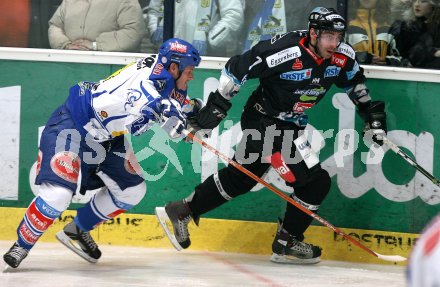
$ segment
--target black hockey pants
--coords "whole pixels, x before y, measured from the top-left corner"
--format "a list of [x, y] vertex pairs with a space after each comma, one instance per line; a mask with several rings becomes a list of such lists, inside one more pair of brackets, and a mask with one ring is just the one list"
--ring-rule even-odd
[[[295, 124], [267, 117], [257, 107], [248, 104], [242, 115], [241, 124], [244, 135], [248, 134], [245, 139], [245, 135], [237, 147], [234, 160], [261, 178], [270, 167], [269, 163], [262, 161], [262, 157], [269, 156], [274, 152], [281, 151], [284, 135], [288, 130], [293, 136], [293, 141], [301, 130]], [[207, 179], [195, 188], [194, 193], [187, 199], [194, 216], [198, 216], [209, 211], [238, 196], [247, 193], [258, 183], [235, 168], [229, 165]], [[319, 206], [326, 196], [330, 188], [331, 181], [328, 174], [319, 164], [310, 169], [306, 165], [303, 159], [297, 163], [287, 164], [297, 179], [293, 184], [289, 184], [294, 188], [294, 193], [290, 196], [314, 212], [316, 212]], [[304, 232], [312, 222], [312, 218], [287, 202], [287, 206], [282, 226], [291, 234], [302, 240]], [[273, 149], [268, 149], [264, 142], [269, 135], [266, 131], [272, 130], [276, 127], [274, 139]], [[297, 159], [295, 155], [296, 147], [291, 143], [291, 155], [283, 154], [284, 158]], [[249, 128], [261, 132], [261, 137], [249, 135]], [[245, 163], [246, 159], [254, 157], [258, 154], [257, 160], [251, 163]]]

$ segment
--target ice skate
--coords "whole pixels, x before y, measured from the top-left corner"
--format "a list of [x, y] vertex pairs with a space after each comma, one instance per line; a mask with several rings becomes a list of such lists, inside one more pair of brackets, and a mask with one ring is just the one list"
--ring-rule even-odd
[[[191, 245], [190, 239], [190, 235], [188, 229], [188, 225], [191, 219], [193, 219], [197, 226], [198, 224], [198, 218], [193, 218], [192, 214], [186, 201], [182, 200], [183, 201], [172, 202], [168, 204], [164, 207], [155, 207], [155, 213], [161, 225], [170, 241], [175, 248], [179, 251], [187, 248]], [[171, 232], [171, 225], [173, 230]]]
[[56, 238], [64, 245], [68, 248], [87, 261], [91, 263], [96, 263], [101, 256], [101, 252], [98, 247], [96, 243], [88, 232], [83, 231], [79, 229], [73, 221], [64, 227], [64, 229], [56, 234]]
[[17, 268], [20, 264], [27, 256], [29, 252], [30, 251], [22, 247], [16, 242], [15, 242], [8, 252], [5, 253], [3, 257], [4, 260], [7, 264], [8, 265], [13, 268]]
[[272, 247], [273, 253], [270, 260], [275, 263], [294, 264], [315, 264], [320, 262], [321, 248], [301, 241], [284, 230], [282, 226], [282, 222], [279, 222], [278, 227], [277, 233], [273, 242]]

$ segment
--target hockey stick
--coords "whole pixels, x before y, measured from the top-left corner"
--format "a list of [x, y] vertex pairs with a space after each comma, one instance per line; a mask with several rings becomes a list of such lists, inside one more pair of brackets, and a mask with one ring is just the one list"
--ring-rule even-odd
[[206, 148], [212, 152], [217, 156], [225, 160], [231, 165], [267, 188], [282, 198], [302, 211], [332, 230], [339, 235], [343, 237], [368, 253], [378, 258], [386, 261], [397, 262], [401, 262], [406, 260], [406, 258], [398, 255], [383, 255], [373, 251], [368, 248], [358, 241], [331, 224], [327, 221], [308, 209], [303, 206], [288, 196], [259, 177], [222, 153], [193, 134], [184, 129], [182, 133], [194, 142], [194, 141]]
[[383, 140], [384, 143], [393, 151], [400, 156], [406, 161], [410, 164], [426, 177], [433, 183], [437, 186], [439, 186], [440, 188], [440, 180], [435, 177], [418, 164], [410, 157], [405, 153], [395, 144], [386, 137], [385, 136], [381, 136]]

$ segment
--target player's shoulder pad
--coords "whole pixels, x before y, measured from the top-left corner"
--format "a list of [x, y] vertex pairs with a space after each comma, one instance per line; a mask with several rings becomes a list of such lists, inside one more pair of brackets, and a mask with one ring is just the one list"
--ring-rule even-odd
[[349, 44], [345, 43], [341, 43], [336, 50], [336, 52], [347, 56], [354, 60], [355, 58], [355, 52], [353, 48]]

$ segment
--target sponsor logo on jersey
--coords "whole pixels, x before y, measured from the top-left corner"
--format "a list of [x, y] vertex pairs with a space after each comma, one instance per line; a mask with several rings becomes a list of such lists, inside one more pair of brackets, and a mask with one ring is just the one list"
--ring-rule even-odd
[[266, 58], [266, 60], [268, 67], [274, 67], [288, 61], [292, 60], [301, 56], [301, 52], [298, 46], [294, 46], [296, 47], [291, 47], [281, 51]]
[[318, 96], [324, 94], [326, 91], [327, 90], [323, 87], [319, 87], [321, 88], [305, 89], [298, 89], [294, 91], [294, 94], [299, 95], [316, 96]]
[[186, 98], [186, 95], [184, 95], [178, 91], [174, 89], [173, 90], [170, 95], [170, 98], [175, 99], [178, 103], [179, 101], [179, 103], [182, 107], [184, 103]]
[[346, 65], [347, 61], [347, 57], [343, 55], [339, 54], [335, 54], [332, 56], [331, 63], [337, 66], [342, 68]]
[[[134, 103], [140, 99], [142, 94], [140, 91], [133, 89], [128, 89], [127, 93], [127, 97], [126, 101], [124, 105], [124, 109], [127, 110], [127, 106], [132, 107], [134, 107]], [[142, 86], [142, 83], [141, 84]]]
[[297, 71], [293, 71], [280, 74], [280, 78], [285, 80], [298, 81], [302, 81], [306, 79], [310, 79], [312, 72], [312, 68], [308, 69], [306, 69]]
[[342, 68], [332, 65], [334, 66], [328, 66], [325, 71], [324, 74], [324, 76], [325, 78], [330, 77], [334, 77], [338, 76], [341, 69]]
[[346, 72], [347, 76], [348, 81], [349, 80], [353, 79], [357, 72], [359, 72], [360, 68], [358, 63], [356, 61], [355, 63], [352, 70], [350, 71], [348, 71]]
[[295, 70], [299, 70], [303, 68], [303, 64], [301, 60], [297, 58], [292, 66], [292, 69]]
[[318, 97], [316, 96], [301, 95], [300, 98], [300, 100], [304, 102], [307, 101], [316, 101]]
[[312, 84], [319, 84], [320, 82], [320, 78], [313, 78], [312, 80]]
[[298, 102], [294, 104], [293, 111], [296, 113], [304, 113], [305, 111], [306, 110], [313, 107], [316, 104], [314, 103], [310, 103]]
[[336, 52], [342, 53], [343, 54], [353, 59], [355, 59], [355, 53], [352, 47], [349, 45], [345, 43], [341, 43], [337, 49], [336, 48]]
[[157, 63], [159, 64], [156, 64], [153, 70], [153, 74], [158, 75], [160, 75], [162, 72], [164, 68], [164, 67], [161, 63]]
[[58, 153], [53, 156], [50, 162], [51, 169], [56, 175], [65, 180], [72, 183], [77, 183], [79, 174], [80, 166], [80, 160], [78, 156], [74, 153], [69, 151], [63, 151]]
[[170, 51], [173, 51], [181, 53], [187, 53], [187, 49], [188, 47], [186, 45], [174, 42], [172, 42], [170, 47]]

